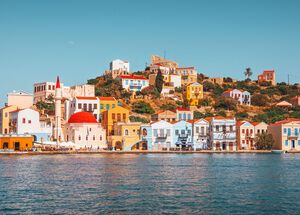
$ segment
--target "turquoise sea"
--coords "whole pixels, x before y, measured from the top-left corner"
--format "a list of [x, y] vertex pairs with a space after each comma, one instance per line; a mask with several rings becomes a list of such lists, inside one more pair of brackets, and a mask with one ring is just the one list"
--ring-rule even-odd
[[161, 154], [99, 154], [95, 155], [46, 155], [24, 156], [0, 156], [0, 214], [300, 214], [300, 154]]

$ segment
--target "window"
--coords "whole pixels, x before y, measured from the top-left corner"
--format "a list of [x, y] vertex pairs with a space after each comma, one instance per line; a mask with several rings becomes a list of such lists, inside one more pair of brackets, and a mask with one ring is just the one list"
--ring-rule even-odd
[[31, 124], [31, 120], [28, 120], [28, 124]]
[[260, 129], [259, 130], [258, 128], [257, 133], [260, 134]]
[[[231, 125], [229, 126], [231, 133], [233, 130], [233, 126]], [[226, 130], [226, 125], [225, 128]]]
[[108, 104], [106, 104], [106, 110], [109, 110], [110, 109], [110, 105]]
[[123, 120], [126, 120], [126, 115], [127, 114], [123, 113]]
[[288, 140], [285, 141], [285, 146], [288, 146]]
[[90, 127], [89, 129], [90, 133], [92, 130]]
[[26, 123], [26, 119], [24, 117], [22, 120], [23, 125], [24, 124]]
[[78, 105], [78, 109], [82, 109], [82, 104], [80, 102]]
[[179, 114], [179, 120], [183, 119], [182, 118], [182, 114]]
[[102, 135], [100, 135], [100, 141], [102, 141]]
[[192, 119], [191, 118], [191, 114], [189, 112], [188, 116], [188, 120]]
[[179, 130], [176, 129], [175, 132], [176, 136], [177, 135], [179, 134]]
[[285, 127], [284, 129], [284, 134], [288, 133], [287, 132], [287, 129]]
[[115, 118], [115, 113], [112, 113], [112, 119], [115, 120], [116, 116]]
[[9, 133], [8, 132], [7, 128], [5, 128], [4, 133], [5, 134]]
[[86, 141], [88, 141], [88, 136], [86, 136]]
[[97, 104], [94, 104], [94, 109], [97, 109]]
[[80, 141], [81, 140], [81, 136], [79, 134], [78, 140]]
[[112, 104], [112, 108], [115, 108], [115, 104]]
[[219, 131], [219, 125], [216, 125], [216, 131]]
[[128, 136], [128, 129], [125, 129], [125, 136]]
[[128, 85], [128, 80], [125, 80], [125, 85]]
[[197, 135], [198, 134], [200, 129], [199, 128], [197, 125], [196, 130]]
[[167, 136], [170, 136], [170, 129], [167, 129]]
[[298, 144], [300, 147], [300, 140], [298, 140]]
[[153, 132], [155, 137], [159, 136], [158, 135], [158, 133], [157, 129], [154, 129]]
[[119, 112], [117, 115], [117, 120], [120, 121], [121, 121], [121, 114]]
[[87, 104], [83, 104], [83, 110], [86, 111], [87, 111]]
[[244, 134], [245, 133], [245, 129], [242, 129], [242, 133]]
[[5, 116], [6, 119], [8, 117], [8, 113], [6, 111]]
[[93, 136], [93, 141], [95, 141], [95, 136]]
[[92, 111], [92, 104], [87, 105], [89, 106], [89, 111]]
[[103, 109], [104, 107], [104, 105], [102, 104], [100, 104], [100, 109]]
[[191, 130], [188, 130], [188, 135], [191, 135]]

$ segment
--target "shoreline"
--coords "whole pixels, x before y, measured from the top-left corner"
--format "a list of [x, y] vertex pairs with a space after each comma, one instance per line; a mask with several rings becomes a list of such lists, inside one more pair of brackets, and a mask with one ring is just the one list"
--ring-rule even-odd
[[[73, 154], [275, 154], [270, 150], [255, 150], [233, 151], [213, 151], [209, 150], [203, 151], [153, 151], [141, 150], [138, 150], [134, 151], [52, 151], [30, 152], [8, 152], [0, 153], [0, 157], [2, 155], [57, 155], [62, 154], [60, 155], [66, 154], [64, 155]], [[295, 154], [299, 153], [300, 155], [300, 151], [288, 151], [285, 153], [291, 154]]]

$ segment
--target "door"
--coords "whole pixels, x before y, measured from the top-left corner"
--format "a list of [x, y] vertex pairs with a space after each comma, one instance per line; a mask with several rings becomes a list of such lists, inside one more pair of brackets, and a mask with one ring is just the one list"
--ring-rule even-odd
[[222, 150], [226, 150], [226, 143], [223, 143], [222, 146]]
[[20, 143], [19, 142], [15, 142], [15, 149], [16, 151], [20, 150]]
[[292, 140], [292, 147], [294, 150], [295, 146], [295, 140]]

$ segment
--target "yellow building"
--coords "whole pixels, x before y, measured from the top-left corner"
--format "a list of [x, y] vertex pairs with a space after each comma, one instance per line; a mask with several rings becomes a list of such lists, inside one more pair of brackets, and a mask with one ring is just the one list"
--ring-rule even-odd
[[100, 113], [104, 112], [104, 111], [112, 109], [118, 106], [118, 101], [113, 97], [96, 97], [99, 99]]
[[0, 135], [0, 149], [1, 151], [10, 150], [19, 151], [23, 151], [27, 150], [32, 149], [34, 140], [33, 136], [29, 135]]
[[193, 83], [188, 85], [187, 84], [186, 91], [186, 98], [189, 102], [191, 106], [195, 106], [199, 105], [199, 100], [202, 99], [203, 99], [203, 85], [200, 84], [196, 82]]
[[106, 131], [106, 135], [110, 137], [113, 133], [113, 127], [114, 123], [121, 122], [125, 122], [126, 124], [129, 120], [129, 110], [126, 109], [120, 106], [115, 106], [117, 107], [102, 112], [102, 118], [101, 122], [104, 129], [105, 127]]
[[109, 137], [108, 138], [108, 142], [109, 148], [113, 148], [117, 150], [123, 150], [127, 151], [139, 149], [146, 149], [146, 145], [141, 143], [140, 140], [140, 131], [141, 123], [139, 122], [129, 122], [125, 123], [123, 122], [119, 122], [114, 124], [113, 129], [113, 135]]
[[1, 109], [0, 110], [0, 133], [3, 134], [8, 134], [9, 132], [9, 113], [18, 109], [17, 106], [8, 106], [6, 107], [5, 107]]

